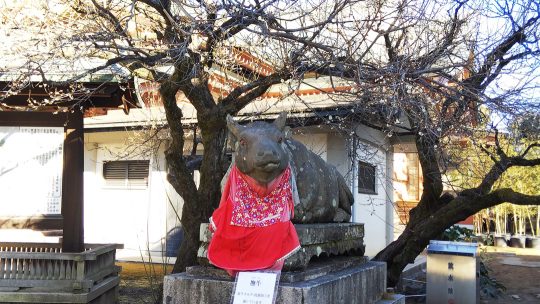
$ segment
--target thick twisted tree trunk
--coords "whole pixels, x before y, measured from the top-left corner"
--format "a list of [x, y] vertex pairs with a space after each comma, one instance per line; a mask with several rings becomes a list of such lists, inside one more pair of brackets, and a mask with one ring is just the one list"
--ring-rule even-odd
[[225, 120], [223, 117], [223, 128], [209, 129], [201, 127], [202, 139], [204, 147], [204, 154], [202, 163], [200, 169], [200, 184], [196, 193], [184, 197], [184, 205], [182, 213], [181, 221], [184, 232], [184, 239], [181, 245], [177, 259], [172, 272], [175, 273], [184, 271], [185, 267], [197, 264], [197, 253], [199, 244], [200, 228], [201, 223], [207, 222], [213, 211], [217, 206], [220, 199], [221, 192], [220, 185], [221, 179], [224, 174], [223, 170], [226, 159], [225, 149], [226, 137]]
[[[400, 237], [376, 255], [374, 259], [387, 262], [389, 285], [395, 285], [404, 267], [413, 261], [429, 242], [453, 224], [470, 216], [483, 209], [505, 202], [534, 205], [540, 203], [540, 196], [529, 196], [506, 189], [492, 190], [493, 185], [507, 169], [513, 166], [540, 166], [540, 159], [526, 159], [527, 152], [539, 144], [533, 144], [518, 156], [508, 156], [500, 146], [496, 138], [496, 148], [495, 153], [481, 147], [495, 164], [486, 172], [478, 186], [461, 191], [455, 198], [442, 194], [443, 188], [439, 163], [442, 152], [438, 147], [442, 138], [450, 139], [454, 136], [465, 136], [467, 129], [475, 125], [470, 119], [470, 114], [477, 115], [480, 111], [478, 106], [485, 100], [484, 91], [512, 61], [517, 62], [521, 59], [534, 54], [530, 50], [522, 51], [514, 47], [524, 45], [531, 34], [530, 29], [537, 27], [538, 15], [534, 15], [525, 19], [523, 24], [494, 44], [491, 50], [483, 56], [484, 60], [475, 69], [468, 69], [468, 76], [454, 83], [452, 88], [441, 89], [428, 83], [435, 78], [426, 74], [422, 77], [413, 76], [411, 83], [418, 84], [427, 95], [437, 96], [442, 100], [434, 102], [441, 106], [434, 109], [429, 106], [434, 100], [425, 99], [411, 90], [407, 91], [408, 85], [397, 91], [399, 98], [407, 101], [399, 106], [406, 114], [412, 130], [416, 137], [416, 145], [424, 179], [422, 196], [417, 206], [411, 210], [409, 223]], [[460, 34], [464, 24], [459, 13], [465, 3], [461, 3], [455, 8], [451, 21], [443, 39], [431, 50], [410, 61], [417, 71], [434, 67], [439, 60], [445, 58]], [[399, 56], [401, 37], [396, 40], [387, 32], [384, 36], [389, 63], [402, 68], [404, 58], [410, 55]], [[468, 126], [462, 129], [460, 123]], [[403, 69], [403, 76], [408, 72]], [[510, 95], [504, 94], [502, 98]]]
[[[194, 184], [193, 177], [185, 165], [183, 155], [183, 150], [172, 144], [166, 155], [169, 168], [168, 179], [185, 201], [182, 211], [181, 222], [184, 232], [184, 239], [179, 250], [172, 272], [175, 273], [184, 271], [186, 267], [197, 264], [197, 253], [199, 244], [200, 230], [201, 223], [207, 222], [213, 211], [218, 205], [221, 193], [220, 184], [224, 171], [226, 160], [226, 140], [227, 132], [225, 126], [225, 115], [213, 115], [209, 117], [207, 113], [199, 113], [198, 117], [204, 151], [203, 158], [200, 169], [200, 184], [198, 190]], [[180, 120], [175, 123], [180, 125]]]
[[[235, 88], [227, 97], [216, 103], [208, 88], [208, 75], [203, 73], [198, 64], [189, 57], [185, 57], [184, 61], [176, 62], [174, 74], [160, 85], [160, 93], [163, 99], [164, 107], [171, 136], [171, 142], [166, 154], [169, 182], [184, 200], [182, 211], [181, 223], [184, 231], [184, 239], [182, 243], [172, 273], [182, 272], [188, 266], [197, 264], [197, 251], [199, 244], [200, 224], [207, 221], [219, 203], [221, 194], [221, 180], [224, 175], [228, 161], [226, 154], [227, 133], [226, 122], [226, 114], [233, 115], [254, 99], [262, 95], [272, 85], [289, 76], [277, 73], [266, 76], [244, 86]], [[200, 168], [200, 184], [197, 188], [183, 154], [184, 140], [184, 133], [181, 120], [182, 112], [176, 103], [176, 94], [180, 90], [197, 110], [197, 119], [201, 134], [204, 151]], [[198, 55], [192, 53], [193, 58], [197, 59]]]
[[[203, 159], [200, 170], [201, 182], [197, 190], [191, 170], [187, 167], [183, 151], [184, 147], [184, 131], [181, 119], [183, 117], [181, 109], [177, 106], [176, 99], [177, 92], [182, 89], [185, 84], [185, 71], [179, 68], [171, 77], [160, 85], [160, 93], [162, 97], [170, 133], [170, 145], [165, 153], [168, 167], [168, 180], [184, 201], [182, 211], [181, 222], [184, 233], [184, 239], [182, 243], [172, 273], [183, 272], [186, 266], [195, 265], [197, 261], [197, 251], [199, 244], [199, 232], [200, 224], [207, 221], [219, 201], [220, 195], [220, 180], [224, 173], [226, 134], [225, 115], [215, 109], [213, 100], [206, 101], [207, 108], [199, 107], [198, 118], [204, 149]], [[194, 97], [195, 102], [202, 103], [203, 93]]]
[[[388, 282], [389, 286], [395, 286], [404, 268], [410, 263], [414, 262], [415, 258], [420, 254], [429, 243], [429, 241], [442, 233], [445, 229], [462, 219], [456, 219], [460, 216], [441, 216], [442, 211], [430, 212], [425, 208], [421, 208], [411, 210], [411, 219], [408, 223], [404, 231], [399, 238], [390, 244], [375, 256], [374, 260], [383, 261], [387, 262], [387, 268]], [[437, 225], [435, 222], [435, 217], [441, 217], [437, 219]], [[463, 212], [456, 212], [460, 214]]]

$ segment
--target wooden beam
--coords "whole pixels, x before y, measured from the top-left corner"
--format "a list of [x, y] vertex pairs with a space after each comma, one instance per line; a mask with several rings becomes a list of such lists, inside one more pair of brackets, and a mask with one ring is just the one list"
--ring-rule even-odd
[[[135, 95], [133, 91], [133, 84], [130, 82], [119, 84], [121, 83], [110, 82], [112, 83], [87, 83], [81, 84], [89, 91], [81, 90], [72, 93], [72, 99], [68, 98], [56, 101], [52, 104], [45, 106], [52, 109], [59, 107], [76, 107], [83, 106], [84, 108], [101, 107], [113, 108], [124, 107], [136, 107]], [[38, 82], [30, 84], [25, 88], [13, 95], [5, 96], [0, 102], [7, 107], [28, 107], [30, 98], [35, 105], [45, 101], [50, 101], [51, 97], [51, 91], [57, 91], [70, 92], [72, 89], [67, 85], [51, 84], [45, 88]], [[0, 81], [0, 97], [11, 87], [11, 82]]]
[[52, 215], [20, 216], [14, 217], [0, 217], [0, 229], [30, 229], [38, 231], [62, 229], [63, 225], [63, 220], [61, 215]]
[[68, 113], [62, 112], [55, 114], [51, 112], [34, 112], [4, 111], [0, 111], [0, 126], [25, 126], [48, 127], [63, 127], [68, 120]]
[[69, 119], [66, 126], [66, 135], [64, 143], [64, 161], [62, 191], [62, 213], [64, 221], [63, 238], [62, 246], [63, 252], [80, 252], [84, 251], [84, 211], [83, 191], [84, 185], [83, 179], [84, 165], [84, 146], [83, 115], [82, 111], [76, 109], [69, 115]]

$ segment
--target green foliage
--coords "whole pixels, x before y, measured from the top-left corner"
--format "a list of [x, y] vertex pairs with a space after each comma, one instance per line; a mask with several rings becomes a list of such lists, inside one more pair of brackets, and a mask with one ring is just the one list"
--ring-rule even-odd
[[445, 241], [468, 242], [472, 242], [474, 237], [473, 230], [463, 227], [455, 225], [445, 230], [441, 236], [440, 235], [439, 239]]
[[[447, 161], [448, 163], [446, 175], [448, 179], [449, 186], [455, 190], [473, 188], [478, 186], [494, 164], [493, 160], [486, 152], [498, 159], [495, 142], [494, 133], [486, 133], [482, 135], [475, 135], [474, 137], [484, 138], [482, 141], [476, 141], [472, 142], [466, 141], [447, 143]], [[507, 169], [494, 185], [493, 189], [510, 188], [525, 194], [535, 195], [540, 193], [540, 166], [527, 167], [518, 166]], [[510, 157], [521, 155], [529, 146], [537, 141], [524, 137], [518, 138], [503, 134], [499, 134], [498, 138], [501, 149]], [[540, 157], [540, 149], [533, 148], [528, 151], [526, 159], [534, 159]]]
[[[499, 159], [496, 144], [495, 133], [483, 132], [483, 134], [473, 136], [473, 138], [482, 138], [482, 140], [471, 141], [467, 140], [456, 141], [445, 144], [449, 147], [447, 157], [449, 165], [446, 173], [447, 181], [447, 187], [456, 192], [466, 189], [474, 188], [480, 185], [482, 181], [494, 164], [493, 158]], [[512, 217], [515, 224], [511, 229], [516, 233], [527, 233], [530, 226], [532, 234], [538, 235], [539, 225], [536, 220], [540, 215], [540, 209], [535, 206], [520, 206], [504, 203], [482, 211], [475, 216], [475, 231], [483, 234], [482, 224], [490, 224], [489, 228], [495, 228], [495, 233], [507, 233], [508, 222]], [[509, 168], [501, 175], [493, 186], [493, 190], [506, 188], [510, 188], [523, 194], [540, 195], [540, 166], [515, 166]], [[540, 158], [540, 151], [538, 147], [527, 149], [531, 144], [537, 143], [537, 139], [530, 136], [516, 136], [512, 134], [498, 134], [498, 142], [501, 149], [510, 157], [522, 155], [527, 150], [526, 159]], [[513, 133], [517, 128], [511, 129]], [[494, 227], [490, 226], [494, 223]]]

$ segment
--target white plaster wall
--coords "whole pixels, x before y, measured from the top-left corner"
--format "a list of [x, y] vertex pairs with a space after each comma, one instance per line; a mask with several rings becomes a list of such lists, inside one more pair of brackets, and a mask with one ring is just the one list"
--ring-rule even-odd
[[[353, 162], [353, 186], [352, 188], [355, 199], [355, 203], [353, 207], [353, 222], [365, 223], [365, 231], [364, 242], [366, 246], [366, 255], [372, 257], [389, 244], [393, 239], [393, 218], [392, 189], [389, 179], [391, 173], [392, 163], [392, 151], [385, 135], [381, 132], [361, 125], [357, 127], [356, 133], [360, 138], [356, 144], [357, 160]], [[376, 166], [376, 194], [370, 194], [358, 193], [357, 161], [364, 161]]]
[[332, 164], [345, 179], [348, 185], [350, 186], [352, 172], [351, 169], [351, 162], [348, 153], [349, 148], [346, 139], [339, 134], [333, 133], [329, 133], [327, 143], [327, 159], [328, 163]]
[[[355, 130], [360, 139], [356, 143], [356, 160], [352, 161], [348, 153], [350, 148], [345, 138], [338, 134], [327, 130], [320, 130], [313, 128], [307, 128], [295, 131], [293, 138], [303, 143], [311, 150], [318, 154], [329, 163], [335, 166], [345, 178], [353, 193], [355, 201], [352, 212], [353, 212], [352, 221], [366, 224], [364, 242], [366, 246], [366, 255], [372, 257], [394, 240], [394, 212], [392, 186], [393, 151], [387, 137], [381, 132], [361, 125]], [[377, 194], [373, 195], [358, 193], [357, 166], [358, 159], [376, 165], [377, 176], [376, 183]]]
[[313, 130], [301, 130], [301, 133], [297, 133], [293, 134], [292, 138], [300, 142], [306, 146], [310, 150], [320, 156], [323, 160], [327, 161], [327, 134], [323, 133], [314, 133]]
[[130, 136], [137, 136], [132, 132], [98, 132], [85, 134], [85, 236], [86, 242], [107, 243], [124, 243], [124, 250], [119, 250], [118, 257], [137, 257], [142, 252], [160, 255], [164, 247], [164, 240], [168, 231], [177, 225], [177, 217], [173, 210], [181, 211], [181, 200], [166, 180], [165, 161], [162, 148], [155, 155], [141, 154], [137, 151], [133, 151], [121, 159], [131, 160], [146, 159], [150, 160], [150, 167], [148, 187], [130, 189], [106, 186], [102, 174], [103, 162], [109, 160], [117, 160], [119, 155], [129, 150], [133, 145], [130, 141]]

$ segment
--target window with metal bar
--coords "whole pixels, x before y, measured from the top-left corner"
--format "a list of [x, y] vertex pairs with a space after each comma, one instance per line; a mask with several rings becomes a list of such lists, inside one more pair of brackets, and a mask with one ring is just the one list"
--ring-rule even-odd
[[120, 161], [107, 161], [103, 163], [103, 177], [105, 181], [105, 186], [115, 187], [144, 188], [148, 186], [149, 168], [149, 160], [122, 160]]

